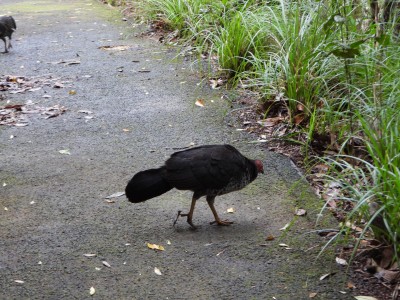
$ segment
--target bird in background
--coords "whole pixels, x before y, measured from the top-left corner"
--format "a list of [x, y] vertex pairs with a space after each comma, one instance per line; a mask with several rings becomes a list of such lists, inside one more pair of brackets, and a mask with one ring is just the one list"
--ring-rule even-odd
[[259, 160], [251, 160], [242, 155], [237, 149], [230, 145], [205, 145], [173, 153], [169, 159], [159, 168], [142, 171], [134, 175], [126, 187], [125, 192], [127, 197], [130, 202], [135, 203], [143, 202], [147, 200], [161, 195], [174, 188], [181, 190], [188, 190], [193, 191], [193, 195], [190, 209], [188, 213], [182, 214], [180, 210], [174, 224], [174, 226], [180, 216], [187, 217], [187, 221], [192, 228], [196, 228], [192, 221], [196, 202], [200, 197], [205, 196], [208, 204], [214, 216], [215, 220], [209, 224], [228, 225], [234, 223], [227, 220], [221, 220], [214, 206], [214, 201], [217, 196], [240, 190], [256, 179], [259, 173], [264, 173], [263, 163]]
[[[16, 29], [16, 23], [13, 17], [11, 16], [1, 16], [0, 19], [0, 39], [2, 39], [5, 45], [5, 49], [4, 53], [7, 53], [9, 48], [12, 48], [11, 40], [12, 38], [12, 34]], [[7, 44], [6, 37], [8, 37], [8, 47]]]

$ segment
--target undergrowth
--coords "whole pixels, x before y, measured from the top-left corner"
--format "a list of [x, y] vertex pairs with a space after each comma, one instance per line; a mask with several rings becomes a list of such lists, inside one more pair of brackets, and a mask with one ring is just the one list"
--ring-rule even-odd
[[[262, 118], [273, 118], [278, 110], [282, 122], [306, 138], [301, 141], [305, 154], [312, 153], [313, 142], [321, 136], [327, 139], [322, 150], [324, 163], [332, 167], [324, 174], [326, 181], [335, 182], [341, 191], [335, 200], [352, 204], [341, 229], [347, 232], [348, 224], [364, 224], [363, 236], [372, 229], [378, 239], [394, 246], [397, 254], [400, 250], [399, 236], [400, 228], [400, 138], [399, 112], [400, 108], [400, 57], [398, 49], [397, 22], [385, 19], [386, 23], [376, 23], [384, 18], [361, 1], [283, 1], [250, 0], [245, 1], [176, 0], [140, 0], [142, 10], [149, 20], [171, 31], [175, 31], [183, 44], [189, 43], [201, 56], [217, 57], [221, 75], [233, 84], [253, 91], [264, 110]], [[383, 221], [376, 227], [378, 219]]]

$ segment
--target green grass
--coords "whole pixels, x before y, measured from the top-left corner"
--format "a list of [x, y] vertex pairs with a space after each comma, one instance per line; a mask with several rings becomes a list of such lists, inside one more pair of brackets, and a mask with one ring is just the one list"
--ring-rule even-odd
[[[200, 54], [207, 54], [211, 58], [217, 57], [221, 76], [227, 76], [231, 82], [255, 91], [266, 109], [263, 116], [268, 116], [269, 104], [280, 105], [288, 115], [290, 125], [307, 138], [300, 141], [307, 153], [316, 133], [332, 136], [333, 144], [328, 145], [328, 150], [338, 151], [338, 156], [324, 158], [332, 166], [326, 179], [340, 183], [342, 194], [340, 201], [352, 203], [352, 210], [347, 213], [347, 223], [364, 225], [365, 232], [374, 227], [374, 219], [383, 218], [384, 238], [399, 251], [400, 211], [400, 142], [399, 138], [400, 84], [400, 55], [398, 49], [398, 39], [393, 37], [394, 25], [386, 24], [384, 31], [369, 21], [370, 14], [360, 1], [318, 1], [314, 0], [296, 1], [278, 0], [274, 1], [258, 0], [239, 1], [181, 0], [140, 0], [145, 15], [153, 22], [157, 22], [169, 30], [176, 31], [183, 44], [188, 44]], [[378, 206], [378, 212], [371, 215], [370, 208], [371, 204]], [[287, 136], [293, 140], [297, 137]]]

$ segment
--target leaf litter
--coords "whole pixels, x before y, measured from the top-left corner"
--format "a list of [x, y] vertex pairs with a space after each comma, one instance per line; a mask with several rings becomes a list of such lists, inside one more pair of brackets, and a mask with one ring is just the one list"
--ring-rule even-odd
[[[45, 119], [56, 117], [64, 113], [67, 109], [63, 106], [58, 104], [49, 107], [39, 106], [30, 100], [23, 104], [11, 104], [0, 107], [0, 125], [6, 125], [20, 127], [28, 126], [28, 121], [26, 115], [37, 114], [43, 115]], [[55, 78], [50, 75], [42, 77], [33, 77], [29, 78], [24, 76], [19, 76], [7, 75], [0, 78], [0, 91], [6, 91], [11, 94], [15, 94], [29, 92], [35, 92], [40, 90], [45, 86], [60, 89], [65, 85], [65, 82], [61, 82], [59, 78]], [[48, 98], [52, 96], [46, 94], [47, 95], [42, 96]]]

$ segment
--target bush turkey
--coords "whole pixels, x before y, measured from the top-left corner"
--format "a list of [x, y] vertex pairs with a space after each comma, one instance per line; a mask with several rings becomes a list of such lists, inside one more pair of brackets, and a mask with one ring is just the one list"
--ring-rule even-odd
[[[4, 53], [7, 53], [9, 48], [12, 48], [11, 40], [12, 38], [12, 34], [16, 29], [16, 24], [14, 18], [11, 16], [1, 16], [0, 19], [0, 39], [2, 39], [5, 45], [5, 49]], [[8, 46], [7, 45], [6, 37], [9, 37]]]
[[202, 196], [206, 196], [206, 200], [214, 216], [215, 220], [210, 224], [216, 223], [219, 225], [229, 225], [233, 223], [227, 220], [221, 220], [218, 215], [214, 206], [214, 201], [216, 196], [242, 189], [256, 178], [259, 173], [264, 173], [262, 161], [248, 159], [232, 146], [228, 145], [205, 145], [174, 153], [171, 156], [161, 168], [145, 170], [135, 174], [128, 184], [125, 191], [126, 195], [130, 202], [136, 203], [145, 201], [165, 193], [173, 188], [181, 190], [189, 190], [193, 191], [192, 203], [189, 212], [185, 214], [178, 213], [177, 219], [181, 216], [187, 216], [187, 221], [193, 228], [197, 228], [192, 224], [193, 213], [196, 201]]

